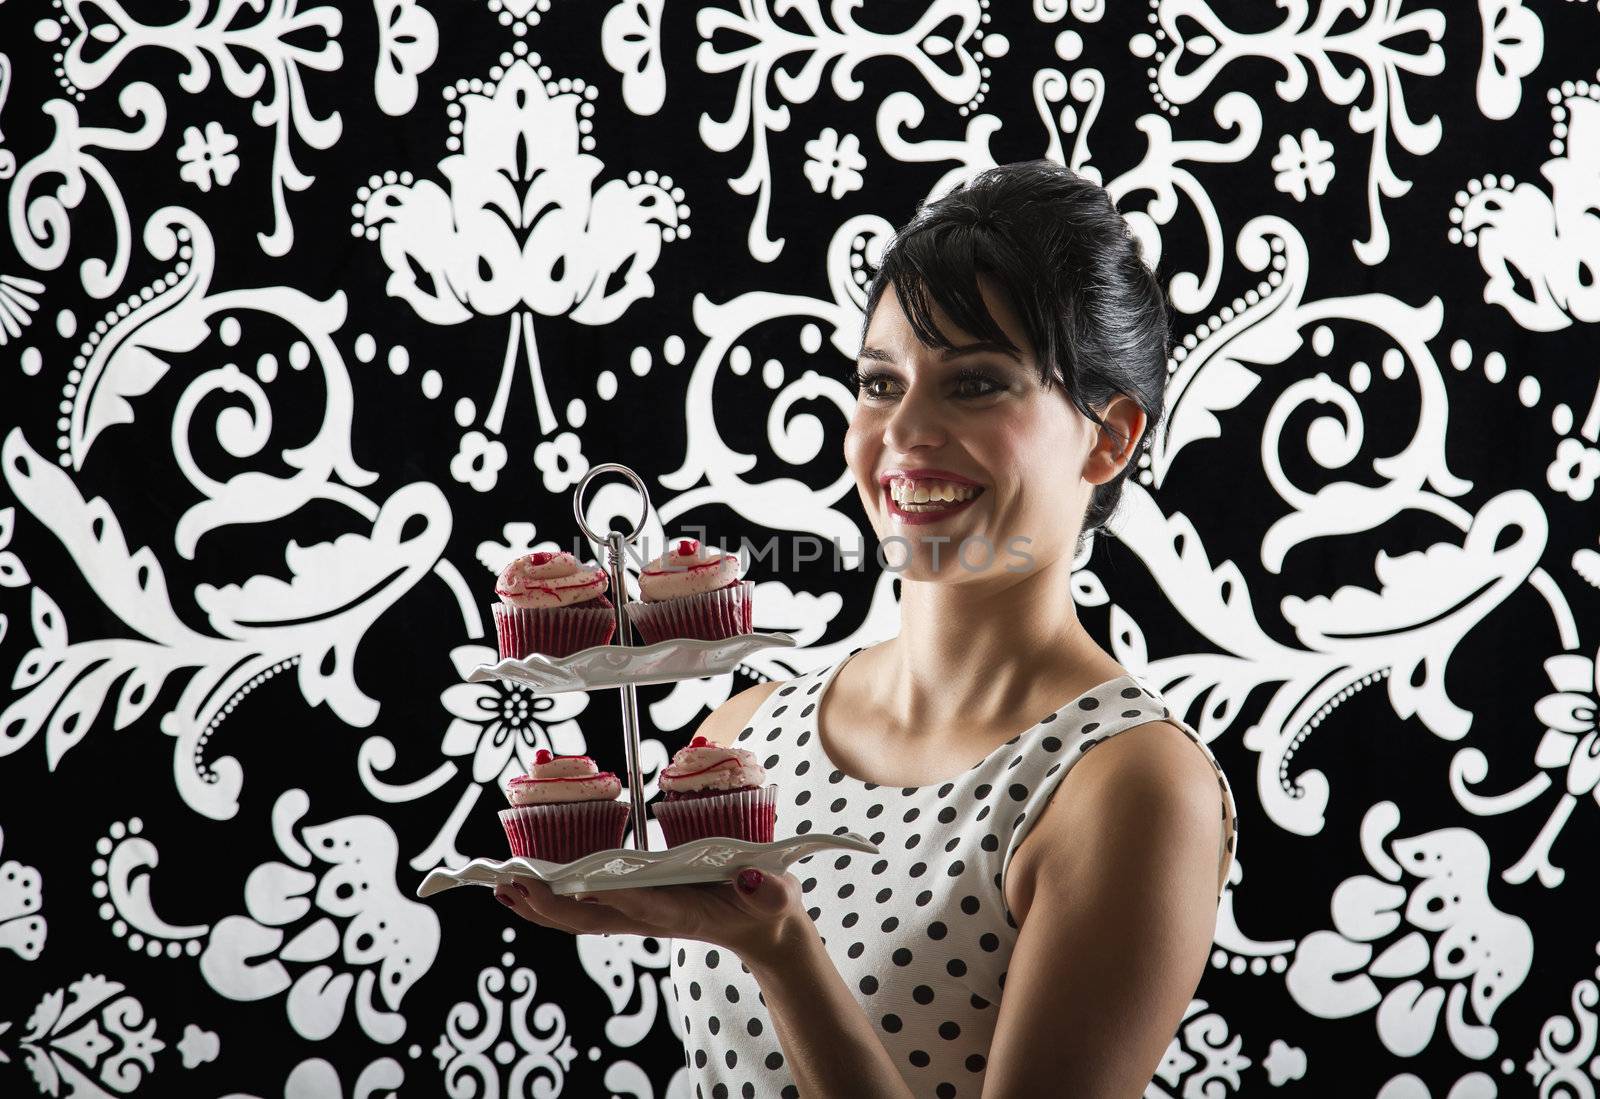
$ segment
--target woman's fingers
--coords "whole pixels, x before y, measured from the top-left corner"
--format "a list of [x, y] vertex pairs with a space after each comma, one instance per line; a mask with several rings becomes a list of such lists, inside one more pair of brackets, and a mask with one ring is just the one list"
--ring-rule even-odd
[[653, 930], [657, 934], [690, 938], [695, 937], [700, 929], [699, 907], [682, 891], [695, 887], [667, 886], [666, 887], [609, 889], [590, 894], [591, 902], [606, 906]]
[[497, 884], [494, 890], [496, 899], [525, 920], [571, 934], [581, 933], [579, 929], [555, 919], [529, 904], [526, 894], [526, 887], [522, 887], [520, 883], [514, 881]]
[[535, 879], [515, 879], [509, 883], [496, 886], [496, 895], [510, 901], [509, 908], [531, 921], [575, 934], [591, 934], [612, 933], [650, 935], [658, 934], [656, 929], [640, 925], [635, 921], [614, 909], [555, 895], [546, 884]]

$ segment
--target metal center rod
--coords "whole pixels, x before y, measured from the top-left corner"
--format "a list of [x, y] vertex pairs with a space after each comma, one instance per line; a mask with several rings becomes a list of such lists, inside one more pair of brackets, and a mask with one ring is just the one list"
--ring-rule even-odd
[[[631, 821], [635, 848], [642, 851], [650, 851], [643, 785], [639, 763], [639, 726], [636, 687], [631, 681], [622, 686], [620, 694], [625, 741], [625, 754], [631, 804]], [[630, 623], [625, 612], [629, 597], [624, 581], [623, 558], [623, 533], [613, 530], [607, 536], [607, 555], [616, 621], [616, 644], [625, 647], [632, 646]]]

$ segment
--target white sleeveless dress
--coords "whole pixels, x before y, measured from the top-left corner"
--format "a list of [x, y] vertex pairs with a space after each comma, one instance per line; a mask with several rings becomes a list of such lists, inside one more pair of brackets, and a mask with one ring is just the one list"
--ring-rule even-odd
[[[1004, 882], [1012, 856], [1066, 773], [1092, 746], [1121, 731], [1164, 718], [1183, 728], [1210, 760], [1227, 804], [1224, 825], [1234, 818], [1232, 791], [1216, 759], [1194, 730], [1128, 674], [1105, 682], [1059, 708], [957, 777], [925, 787], [886, 787], [845, 775], [824, 754], [816, 729], [820, 693], [857, 648], [840, 660], [797, 678], [769, 694], [734, 743], [755, 753], [778, 788], [777, 835], [856, 832], [874, 841], [881, 853], [819, 852], [797, 861], [789, 871], [802, 880], [805, 902], [833, 961], [914, 1094], [943, 1097], [980, 1095], [1006, 973], [1019, 928], [1004, 901]], [[756, 980], [736, 956], [698, 940], [673, 941], [670, 971], [683, 1024], [687, 1063], [697, 1099], [799, 1096]], [[1226, 829], [1227, 866], [1237, 850], [1237, 826]]]

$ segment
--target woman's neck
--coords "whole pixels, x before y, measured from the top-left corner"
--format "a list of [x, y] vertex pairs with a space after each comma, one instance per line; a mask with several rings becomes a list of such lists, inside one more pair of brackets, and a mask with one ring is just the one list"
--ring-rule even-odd
[[961, 582], [902, 582], [900, 634], [885, 645], [874, 672], [876, 692], [903, 728], [943, 728], [953, 719], [970, 726], [1009, 721], [1019, 712], [1038, 707], [1038, 697], [1055, 698], [1063, 679], [1089, 678], [1092, 685], [1121, 672], [1086, 632], [1077, 617], [1071, 590], [1071, 559], [1064, 557], [1025, 574], [1000, 572], [993, 577]]

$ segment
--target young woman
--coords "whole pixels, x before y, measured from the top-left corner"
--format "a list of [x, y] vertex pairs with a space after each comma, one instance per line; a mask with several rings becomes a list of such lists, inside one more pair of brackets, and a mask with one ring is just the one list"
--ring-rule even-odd
[[534, 880], [498, 886], [497, 897], [526, 919], [572, 933], [627, 933], [673, 938], [672, 972], [696, 1096], [1005, 1096], [1138, 1097], [1152, 1078], [1203, 973], [1235, 841], [1232, 793], [1214, 758], [1190, 727], [1098, 646], [1075, 617], [1072, 568], [1115, 507], [1141, 441], [1163, 412], [1168, 340], [1164, 295], [1104, 189], [1049, 161], [993, 168], [920, 210], [889, 246], [870, 290], [845, 455], [877, 535], [899, 546], [901, 633], [796, 679], [751, 687], [719, 707], [697, 731], [715, 743], [752, 749], [778, 787], [780, 833], [858, 831], [878, 844], [880, 855], [820, 853], [775, 878], [749, 869], [728, 884], [604, 891], [582, 900], [556, 897]]

